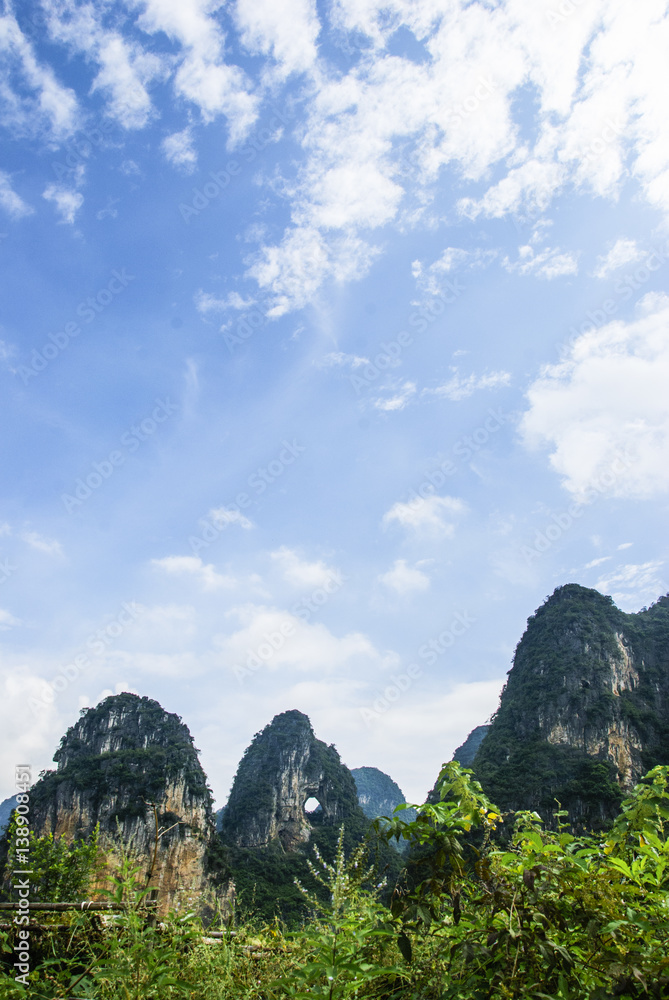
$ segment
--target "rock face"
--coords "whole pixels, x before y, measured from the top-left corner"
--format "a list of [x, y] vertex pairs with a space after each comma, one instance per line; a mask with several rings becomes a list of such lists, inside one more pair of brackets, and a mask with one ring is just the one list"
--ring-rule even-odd
[[570, 584], [557, 589], [528, 621], [527, 629], [518, 646], [497, 713], [476, 756], [473, 769], [489, 795], [502, 808], [536, 809], [548, 815], [555, 807], [557, 797], [575, 822], [602, 823], [615, 812], [621, 797], [652, 765], [669, 762], [669, 597], [662, 597], [655, 605], [636, 614], [625, 614], [597, 591]]
[[453, 760], [458, 762], [464, 767], [469, 768], [472, 764], [481, 744], [486, 736], [490, 727], [489, 725], [480, 725], [470, 732], [463, 744], [454, 751]]
[[0, 836], [4, 832], [8, 825], [10, 820], [12, 811], [18, 803], [17, 795], [14, 795], [6, 799], [0, 803]]
[[68, 729], [54, 757], [58, 770], [44, 773], [31, 791], [32, 826], [39, 837], [50, 833], [70, 839], [87, 837], [99, 822], [101, 835], [108, 843], [119, 839], [133, 848], [150, 871], [158, 823], [158, 850], [150, 885], [157, 893], [160, 911], [194, 905], [206, 884], [206, 854], [214, 833], [211, 795], [189, 731], [177, 715], [165, 712], [156, 701], [127, 693], [106, 698], [99, 706], [85, 710], [78, 722]]
[[[296, 851], [310, 840], [314, 823], [337, 828], [343, 821], [359, 823], [364, 818], [357, 801], [356, 786], [350, 771], [342, 764], [335, 748], [316, 739], [308, 717], [296, 709], [276, 716], [268, 726], [256, 735], [241, 760], [222, 820], [223, 838], [239, 847], [252, 848], [265, 847], [278, 842], [286, 852]], [[322, 809], [308, 816], [303, 807], [309, 798], [316, 798]]]
[[[325, 901], [328, 897], [327, 890], [314, 879], [310, 864], [317, 863], [316, 850], [327, 863], [334, 861], [339, 835], [343, 831], [343, 848], [347, 857], [364, 842], [371, 825], [358, 803], [355, 781], [334, 747], [317, 740], [307, 716], [295, 709], [275, 716], [271, 723], [255, 736], [240, 762], [227, 805], [222, 813], [220, 838], [227, 868], [234, 882], [236, 896], [242, 906], [252, 906], [255, 913], [269, 922], [278, 915], [288, 926], [297, 927], [308, 918], [310, 909], [295, 882]], [[374, 864], [387, 880], [391, 892], [401, 866], [400, 856], [393, 848], [370, 841], [365, 848], [365, 865]], [[309, 812], [304, 810], [309, 799], [316, 799], [309, 806]]]
[[[406, 802], [406, 798], [397, 784], [385, 773], [374, 767], [360, 767], [351, 770], [356, 785], [359, 803], [366, 816], [371, 820], [383, 816], [391, 817], [395, 807]], [[415, 818], [414, 810], [404, 810], [401, 818], [408, 822]]]

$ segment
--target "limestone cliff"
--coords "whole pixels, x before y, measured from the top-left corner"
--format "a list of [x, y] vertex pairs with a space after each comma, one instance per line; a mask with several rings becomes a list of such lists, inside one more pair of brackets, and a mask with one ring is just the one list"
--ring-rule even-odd
[[18, 803], [16, 794], [4, 800], [0, 804], [0, 835], [3, 834], [9, 823], [12, 811]]
[[549, 814], [558, 798], [576, 823], [604, 823], [615, 811], [621, 797], [653, 764], [669, 762], [669, 596], [637, 614], [625, 614], [597, 591], [571, 584], [558, 588], [528, 621], [527, 629], [519, 643], [497, 713], [474, 760], [474, 768], [488, 794], [503, 808], [530, 808]]
[[[316, 739], [308, 717], [299, 711], [293, 710], [275, 716], [271, 723], [255, 736], [240, 763], [222, 820], [222, 835], [240, 847], [264, 847], [274, 842], [279, 842], [285, 851], [293, 851], [309, 841], [314, 825], [336, 827], [346, 820], [359, 824], [363, 817], [357, 801], [356, 786], [350, 771], [342, 764], [335, 748]], [[308, 816], [304, 807], [309, 798], [317, 799], [321, 809]]]
[[486, 736], [489, 729], [489, 725], [480, 725], [470, 732], [465, 741], [455, 751], [453, 755], [453, 760], [459, 762], [462, 766], [467, 768], [471, 767], [477, 752]]
[[[296, 879], [312, 893], [325, 898], [325, 890], [313, 879], [308, 862], [316, 862], [314, 851], [316, 847], [326, 861], [333, 861], [340, 827], [344, 827], [344, 848], [347, 855], [364, 840], [370, 825], [358, 803], [355, 783], [351, 772], [341, 761], [335, 747], [317, 739], [307, 716], [294, 709], [278, 715], [252, 741], [239, 765], [230, 796], [221, 819], [221, 840], [242, 908], [249, 907], [266, 921], [279, 916], [289, 925], [298, 925], [309, 915], [304, 900], [295, 884]], [[394, 886], [401, 863], [397, 852], [385, 845], [369, 840], [368, 858], [387, 879], [390, 887]], [[307, 812], [304, 805], [314, 798], [320, 807]]]
[[[374, 767], [360, 767], [351, 770], [356, 784], [359, 804], [368, 818], [373, 819], [383, 816], [391, 817], [395, 808], [399, 805], [405, 803], [406, 799], [400, 787], [385, 773]], [[412, 809], [402, 810], [401, 818], [408, 822], [415, 818], [415, 811]]]
[[156, 841], [156, 817], [158, 825], [158, 850], [150, 884], [157, 896], [161, 913], [172, 907], [181, 908], [195, 904], [206, 885], [206, 862], [208, 847], [214, 835], [211, 794], [189, 731], [177, 715], [165, 712], [156, 701], [127, 693], [106, 698], [97, 707], [85, 710], [77, 723], [68, 729], [54, 757], [58, 770], [45, 772], [31, 791], [32, 825], [37, 836], [51, 833], [70, 839], [87, 837], [99, 822], [102, 838], [110, 843], [118, 839], [135, 850], [149, 873]]

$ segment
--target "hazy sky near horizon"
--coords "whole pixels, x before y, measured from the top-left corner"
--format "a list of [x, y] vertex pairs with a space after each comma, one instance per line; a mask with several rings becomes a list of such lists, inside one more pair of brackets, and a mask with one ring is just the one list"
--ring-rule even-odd
[[666, 509], [669, 484], [669, 124], [669, 2], [609, 0], [248, 0], [42, 0], [29, 5], [0, 0], [0, 201], [2, 438], [0, 512], [0, 797], [12, 794], [14, 764], [48, 767], [61, 736], [82, 708], [123, 689], [152, 697], [189, 724], [219, 805], [225, 801], [242, 750], [275, 713], [295, 708], [308, 713], [318, 737], [336, 745], [348, 766], [379, 766], [417, 801], [466, 734], [492, 714], [527, 618], [556, 586], [573, 581], [611, 595], [622, 610], [637, 611], [667, 591]]

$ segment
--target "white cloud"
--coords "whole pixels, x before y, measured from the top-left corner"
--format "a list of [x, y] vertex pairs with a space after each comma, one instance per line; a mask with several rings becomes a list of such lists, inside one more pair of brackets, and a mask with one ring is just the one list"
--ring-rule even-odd
[[[269, 183], [286, 197], [290, 217], [283, 234], [271, 242], [263, 236], [248, 275], [270, 294], [269, 315], [277, 316], [310, 303], [327, 280], [348, 281], [365, 274], [378, 251], [372, 234], [392, 223], [407, 228], [428, 217], [438, 185], [449, 170], [465, 193], [457, 204], [469, 218], [522, 212], [535, 222], [566, 186], [615, 200], [623, 183], [632, 176], [647, 203], [669, 212], [669, 155], [663, 94], [669, 85], [669, 18], [660, 0], [652, 0], [635, 11], [613, 0], [580, 6], [551, 26], [545, 4], [506, 0], [486, 5], [457, 0], [445, 6], [430, 0], [338, 0], [327, 14], [339, 37], [350, 40], [358, 55], [347, 70], [317, 53], [319, 14], [314, 0], [238, 0], [231, 12], [243, 48], [262, 57], [257, 91], [241, 67], [231, 64], [220, 4], [207, 0], [137, 0], [116, 11], [112, 25], [107, 7], [67, 0], [44, 0], [51, 38], [81, 53], [98, 68], [92, 87], [108, 96], [108, 111], [129, 128], [143, 127], [154, 113], [149, 92], [151, 83], [172, 76], [177, 97], [196, 104], [205, 123], [226, 114], [232, 143], [240, 141], [256, 119], [263, 92], [276, 93], [276, 82], [295, 72], [309, 72], [313, 81], [302, 91], [303, 120], [294, 137], [304, 153], [290, 177], [273, 176]], [[77, 122], [76, 98], [39, 64], [10, 14], [0, 20], [0, 42], [22, 74], [31, 97], [19, 96], [7, 76], [4, 119], [22, 128], [30, 115], [48, 119], [54, 134], [67, 135]], [[522, 250], [519, 260], [505, 262], [507, 268], [549, 279], [576, 273], [576, 256], [564, 250]], [[495, 252], [447, 247], [439, 259], [418, 274], [430, 288], [457, 266], [481, 266]], [[400, 26], [412, 33], [425, 58], [390, 53], [386, 45]], [[165, 152], [192, 166], [185, 135]], [[530, 96], [534, 110], [529, 129], [515, 110], [525, 113]], [[482, 194], [466, 191], [474, 183]]]
[[[0, 670], [0, 730], [4, 734], [0, 744], [0, 767], [2, 771], [2, 785], [5, 795], [14, 794], [13, 781], [14, 769], [17, 764], [27, 762], [32, 766], [32, 781], [36, 781], [42, 768], [47, 767], [52, 755], [65, 728], [66, 723], [54, 704], [47, 704], [39, 714], [34, 714], [30, 707], [30, 699], [41, 700], [46, 682], [22, 661], [11, 662], [8, 657]], [[0, 800], [4, 794], [0, 792]]]
[[368, 271], [376, 251], [357, 237], [349, 235], [326, 239], [324, 235], [311, 225], [288, 230], [279, 246], [263, 246], [256, 260], [246, 272], [273, 298], [267, 313], [271, 317], [278, 317], [292, 310], [304, 307], [317, 292], [327, 277], [339, 282], [362, 279]]
[[583, 498], [593, 489], [604, 495], [644, 498], [665, 493], [669, 487], [669, 313], [669, 297], [651, 292], [642, 299], [638, 306], [639, 318], [628, 323], [617, 321], [583, 335], [574, 342], [566, 359], [558, 365], [548, 365], [528, 391], [529, 408], [522, 419], [520, 430], [528, 447], [548, 446], [552, 448], [550, 464], [560, 474], [567, 489], [575, 495]]
[[326, 355], [317, 363], [317, 367], [325, 368], [330, 367], [349, 367], [355, 369], [369, 364], [369, 359], [360, 356], [348, 354], [343, 352], [331, 352]]
[[[46, 131], [50, 138], [59, 141], [70, 135], [79, 124], [79, 111], [76, 96], [72, 90], [60, 84], [51, 68], [43, 65], [38, 61], [31, 43], [23, 34], [13, 14], [5, 13], [0, 19], [0, 52], [5, 56], [0, 62], [0, 121], [14, 133], [31, 135]], [[17, 89], [20, 80], [21, 94]]]
[[421, 592], [429, 589], [431, 579], [424, 573], [416, 568], [409, 567], [405, 559], [397, 559], [390, 570], [376, 578], [385, 586], [400, 595], [405, 595], [416, 591]]
[[107, 91], [109, 95], [109, 111], [125, 129], [143, 128], [154, 115], [148, 87], [153, 80], [164, 75], [164, 59], [143, 51], [136, 43], [128, 42], [115, 32], [105, 32], [94, 44], [93, 49], [100, 69], [93, 83], [93, 89]]
[[141, 171], [137, 163], [133, 159], [128, 159], [123, 161], [120, 168], [122, 173], [127, 176], [141, 176]]
[[107, 218], [118, 218], [118, 211], [114, 206], [119, 203], [120, 199], [113, 199], [108, 197], [106, 206], [96, 212], [96, 219], [101, 221]]
[[550, 280], [567, 275], [577, 274], [578, 270], [577, 258], [571, 253], [562, 253], [557, 249], [547, 248], [536, 255], [530, 244], [519, 247], [518, 259], [513, 263], [508, 256], [503, 258], [502, 265], [508, 272], [517, 272], [523, 276], [534, 275]]
[[430, 495], [426, 499], [418, 498], [407, 503], [397, 502], [383, 515], [383, 525], [387, 526], [395, 521], [403, 527], [417, 533], [424, 533], [444, 537], [452, 537], [455, 531], [455, 518], [463, 514], [467, 508], [465, 503], [458, 498]]
[[0, 207], [13, 218], [20, 218], [33, 213], [33, 208], [26, 203], [13, 189], [9, 175], [0, 170]]
[[231, 142], [236, 143], [246, 135], [257, 116], [258, 99], [250, 93], [250, 84], [242, 70], [225, 62], [226, 36], [215, 15], [219, 5], [208, 0], [189, 0], [188, 4], [165, 0], [137, 0], [142, 12], [137, 24], [143, 31], [152, 34], [164, 33], [181, 47], [175, 59], [177, 66], [174, 82], [175, 93], [198, 106], [205, 122], [211, 122], [221, 113], [228, 118]]
[[189, 126], [181, 131], [173, 133], [165, 138], [161, 144], [161, 148], [168, 161], [174, 166], [182, 169], [185, 173], [190, 173], [194, 170], [197, 163], [197, 154], [194, 148], [192, 131]]
[[610, 561], [611, 556], [597, 558], [587, 563], [584, 567], [585, 571], [586, 570], [590, 569], [602, 564], [607, 561]]
[[611, 273], [629, 263], [637, 262], [645, 254], [633, 239], [619, 238], [609, 250], [606, 255], [598, 257], [598, 265], [594, 272], [594, 276], [601, 279], [608, 277]]
[[199, 289], [195, 295], [194, 300], [196, 308], [201, 315], [206, 316], [211, 313], [224, 312], [232, 309], [237, 310], [247, 309], [255, 304], [255, 300], [251, 298], [245, 299], [238, 293], [234, 291], [227, 294], [224, 298], [220, 298], [212, 294]]
[[190, 556], [170, 556], [159, 559], [153, 559], [151, 564], [164, 570], [168, 573], [178, 575], [188, 575], [195, 576], [206, 590], [235, 587], [236, 581], [234, 577], [217, 573], [213, 564], [204, 564], [200, 557]]
[[454, 375], [444, 384], [434, 389], [426, 389], [422, 391], [426, 394], [431, 394], [443, 396], [453, 401], [458, 401], [472, 395], [475, 391], [498, 388], [509, 385], [511, 380], [510, 373], [503, 371], [492, 372], [479, 375], [472, 374], [466, 377], [461, 377], [456, 368], [452, 368]]
[[49, 555], [56, 555], [61, 556], [63, 552], [61, 544], [57, 540], [51, 539], [47, 539], [35, 532], [24, 532], [21, 537], [29, 545], [33, 548]]
[[404, 409], [408, 402], [416, 393], [416, 384], [407, 380], [394, 395], [387, 399], [377, 398], [374, 403], [375, 408], [384, 412], [390, 412]]
[[236, 0], [236, 21], [241, 33], [242, 42], [249, 51], [272, 56], [276, 64], [274, 75], [283, 78], [294, 72], [302, 72], [311, 68], [317, 56], [316, 41], [320, 28], [315, 2], [311, 0], [282, 0], [281, 5], [272, 0]]
[[0, 608], [0, 631], [5, 631], [11, 628], [22, 624], [21, 620], [17, 618], [5, 609]]
[[113, 688], [105, 688], [100, 691], [97, 696], [91, 699], [86, 695], [80, 696], [80, 709], [95, 706], [108, 697], [122, 693], [129, 693], [139, 695], [139, 692], [129, 685], [127, 681], [118, 681]]
[[419, 286], [431, 295], [440, 295], [443, 289], [443, 280], [445, 276], [462, 267], [473, 268], [485, 267], [499, 255], [497, 250], [484, 250], [479, 248], [470, 251], [461, 248], [447, 247], [438, 259], [426, 267], [420, 260], [415, 260], [412, 264], [412, 274]]
[[322, 587], [328, 580], [341, 580], [341, 573], [337, 570], [327, 566], [322, 560], [315, 562], [308, 562], [301, 559], [293, 549], [283, 546], [277, 550], [271, 553], [271, 558], [277, 562], [281, 568], [284, 579], [293, 586], [312, 589]]
[[320, 674], [324, 672], [331, 673], [346, 667], [350, 670], [363, 666], [367, 669], [382, 664], [383, 659], [367, 637], [357, 632], [338, 637], [332, 634], [326, 626], [320, 623], [311, 624], [287, 612], [275, 608], [252, 604], [247, 604], [230, 610], [227, 616], [238, 620], [241, 627], [230, 634], [217, 636], [214, 641], [223, 665], [242, 678], [238, 668], [251, 674], [258, 669], [271, 671], [296, 671]]
[[81, 207], [84, 200], [83, 195], [79, 192], [70, 190], [55, 184], [49, 184], [43, 193], [43, 198], [54, 203], [57, 211], [61, 215], [60, 223], [73, 224], [75, 219], [76, 214]]
[[600, 592], [612, 596], [617, 606], [628, 612], [637, 612], [641, 606], [651, 604], [667, 591], [666, 579], [659, 574], [664, 564], [660, 561], [650, 561], [643, 564], [629, 564], [617, 567], [616, 571], [609, 576], [600, 578], [595, 585]]
[[92, 91], [103, 91], [108, 97], [107, 111], [126, 129], [144, 128], [152, 116], [153, 110], [148, 88], [153, 80], [164, 77], [167, 71], [168, 63], [165, 57], [149, 53], [136, 41], [124, 37], [119, 29], [122, 22], [118, 18], [117, 27], [107, 28], [102, 24], [106, 12], [90, 3], [78, 5], [71, 0], [50, 0], [44, 4], [49, 32], [52, 39], [66, 45], [73, 51], [82, 53], [88, 61], [99, 67], [92, 84]]
[[223, 507], [212, 509], [208, 514], [216, 526], [222, 529], [231, 524], [237, 524], [243, 529], [248, 530], [253, 527], [253, 522], [239, 511]]
[[[243, 71], [225, 61], [226, 36], [216, 16], [220, 4], [205, 0], [191, 0], [187, 3], [176, 3], [172, 0], [135, 0], [116, 12], [113, 27], [107, 27], [108, 9], [90, 4], [77, 5], [73, 0], [45, 0], [49, 31], [53, 39], [84, 55], [87, 60], [98, 67], [92, 90], [102, 90], [108, 97], [108, 111], [127, 129], [143, 128], [155, 114], [150, 95], [151, 84], [173, 74], [173, 84], [177, 96], [193, 103], [198, 107], [205, 122], [210, 122], [220, 114], [227, 115], [232, 143], [236, 142], [246, 134], [256, 117], [258, 100], [250, 91], [250, 85]], [[172, 43], [172, 51], [168, 56], [161, 35], [166, 35]], [[142, 42], [130, 36], [137, 28], [143, 33]], [[149, 51], [151, 36], [156, 36], [156, 52]], [[128, 20], [138, 12], [139, 16], [133, 24]]]
[[[316, 229], [328, 249], [336, 229], [353, 234], [402, 218], [419, 218], [432, 196], [431, 184], [447, 164], [466, 180], [484, 181], [493, 166], [503, 175], [478, 198], [464, 196], [459, 207], [472, 218], [522, 212], [536, 219], [567, 184], [615, 200], [630, 166], [648, 202], [669, 210], [669, 164], [661, 94], [669, 83], [665, 55], [669, 38], [669, 20], [660, 2], [647, 5], [640, 15], [615, 3], [579, 6], [552, 29], [544, 5], [508, 1], [488, 7], [459, 0], [446, 9], [426, 0], [409, 4], [396, 0], [388, 4], [340, 0], [332, 14], [342, 32], [364, 32], [366, 40], [355, 39], [360, 58], [349, 72], [321, 80], [301, 140], [309, 158], [290, 188], [294, 223]], [[548, 279], [576, 273], [576, 257], [567, 251], [547, 250], [507, 265]], [[413, 32], [427, 54], [423, 63], [387, 53], [385, 43], [401, 24]], [[534, 136], [521, 140], [513, 108], [520, 86], [531, 88], [536, 107]], [[455, 247], [443, 260], [444, 272], [464, 260]], [[303, 277], [317, 285], [328, 277], [327, 267]], [[361, 180], [358, 188], [348, 183], [348, 170]], [[297, 294], [285, 308], [301, 304], [303, 297]], [[635, 58], [642, 48], [649, 61]], [[304, 288], [304, 298], [308, 300], [314, 289]]]
[[[372, 763], [392, 774], [411, 802], [419, 803], [424, 801], [443, 764], [464, 741], [473, 728], [484, 723], [497, 708], [504, 678], [468, 683], [459, 683], [444, 691], [443, 683], [435, 691], [427, 677], [419, 677], [407, 692], [385, 712], [372, 714], [375, 698], [383, 696], [384, 682], [380, 681], [376, 690], [372, 689], [366, 706], [369, 713], [367, 726], [360, 720], [365, 732], [373, 736], [372, 744], [349, 737], [348, 741], [357, 751], [356, 759], [365, 764]], [[403, 754], [402, 748], [408, 746], [422, 747], [421, 756]]]
[[616, 547], [619, 550], [624, 550], [633, 546], [634, 543], [630, 542], [625, 542], [627, 543], [622, 543]]

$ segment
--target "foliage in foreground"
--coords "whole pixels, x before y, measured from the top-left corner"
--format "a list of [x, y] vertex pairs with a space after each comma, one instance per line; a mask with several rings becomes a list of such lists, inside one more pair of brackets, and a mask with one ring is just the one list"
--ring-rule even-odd
[[[382, 837], [400, 839], [412, 846], [424, 872], [417, 885], [396, 889], [389, 909], [379, 904], [376, 891], [364, 889], [371, 879], [360, 849], [346, 861], [342, 836], [332, 865], [317, 856], [311, 872], [327, 891], [329, 903], [307, 893], [314, 915], [297, 933], [247, 918], [232, 930], [230, 922], [221, 922], [224, 938], [213, 942], [192, 915], [172, 917], [159, 927], [152, 921], [138, 870], [126, 858], [112, 883], [113, 898], [130, 904], [125, 912], [105, 925], [89, 914], [73, 916], [66, 934], [48, 931], [28, 989], [16, 984], [8, 972], [0, 972], [0, 991], [6, 998], [128, 1000], [188, 997], [192, 1000], [306, 1000], [311, 997], [428, 1000], [489, 1000], [516, 997], [556, 1000], [607, 1000], [611, 998], [669, 998], [669, 767], [655, 767], [622, 805], [621, 813], [606, 834], [574, 836], [560, 820], [556, 831], [545, 830], [537, 813], [520, 813], [502, 818], [467, 770], [451, 763], [442, 770], [439, 783], [441, 801], [417, 807], [416, 819], [406, 822], [401, 811], [379, 827]], [[10, 935], [1, 932], [5, 949], [14, 944]]]

